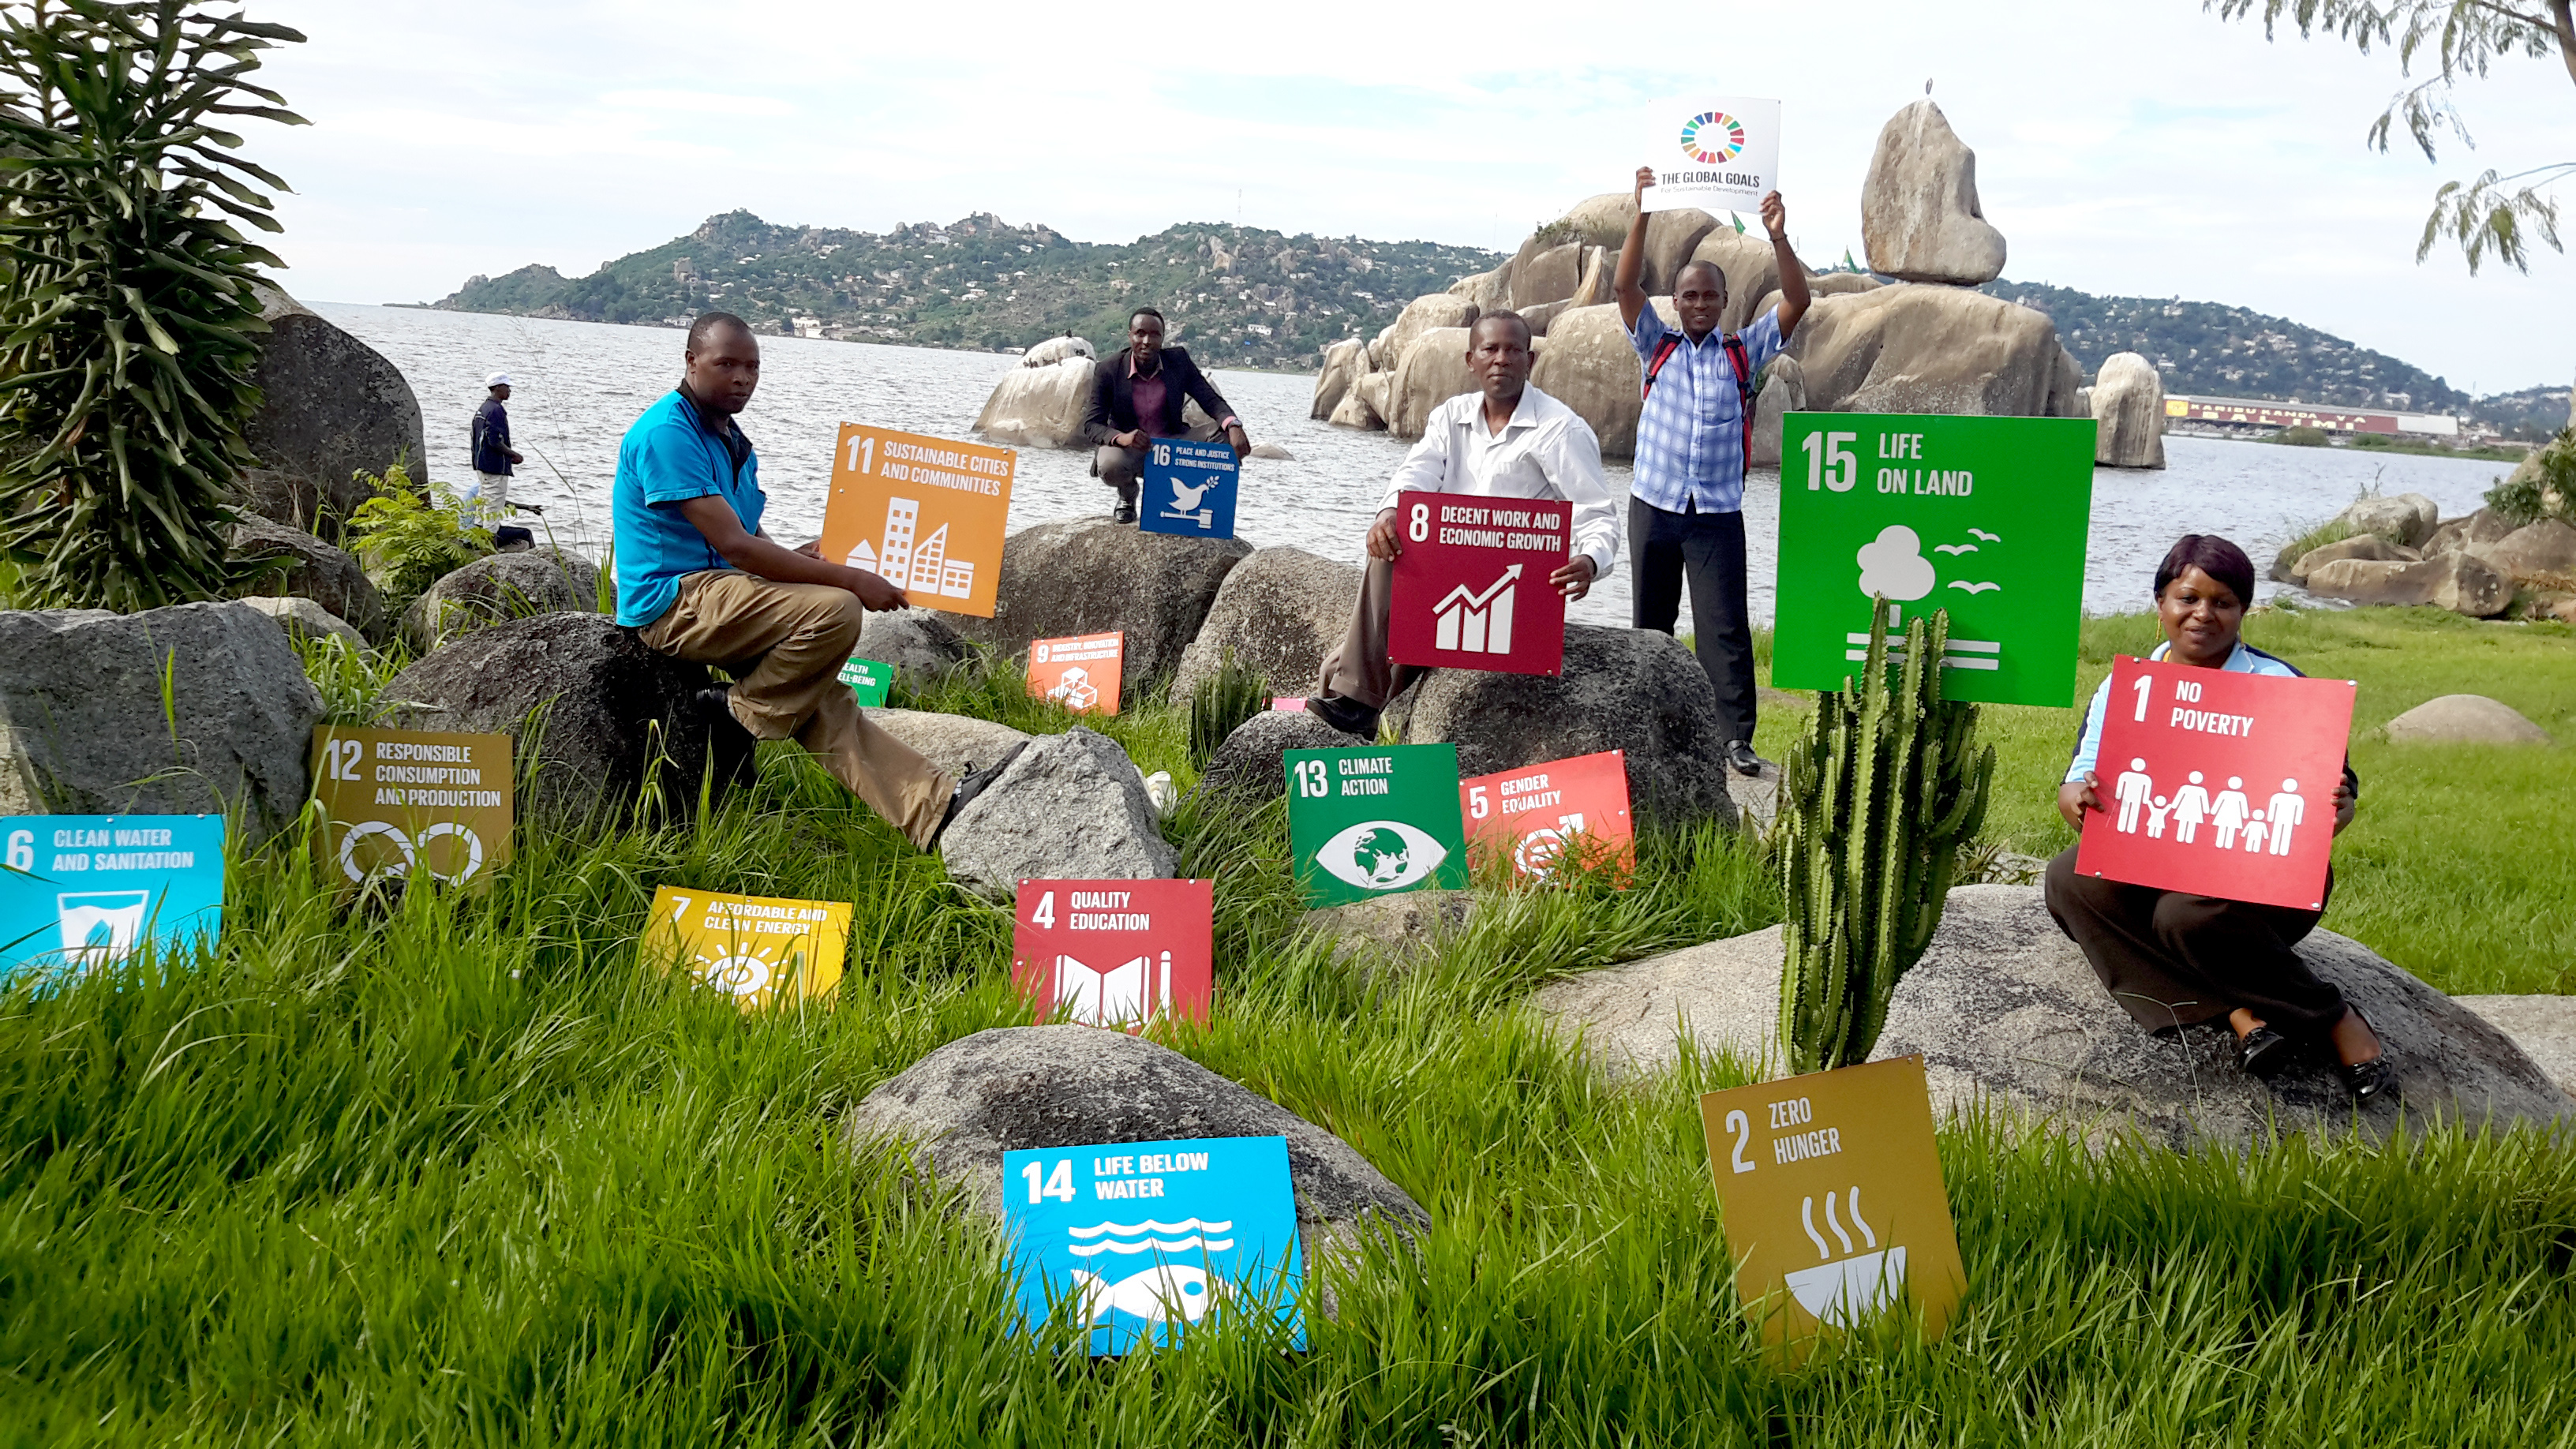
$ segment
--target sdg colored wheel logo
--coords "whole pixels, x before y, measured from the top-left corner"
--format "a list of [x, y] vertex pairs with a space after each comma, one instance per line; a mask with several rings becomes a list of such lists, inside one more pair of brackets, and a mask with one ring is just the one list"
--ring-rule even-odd
[[1720, 164], [1735, 159], [1744, 149], [1746, 138], [1742, 124], [1722, 111], [1703, 112], [1685, 124], [1680, 135], [1680, 146], [1684, 153], [1701, 164]]

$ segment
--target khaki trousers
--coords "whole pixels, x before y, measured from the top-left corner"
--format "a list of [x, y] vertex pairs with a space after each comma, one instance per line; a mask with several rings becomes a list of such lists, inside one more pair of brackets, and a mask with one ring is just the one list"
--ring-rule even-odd
[[679, 659], [724, 668], [738, 676], [728, 695], [732, 715], [758, 739], [794, 738], [832, 774], [921, 848], [928, 849], [957, 783], [919, 754], [866, 719], [838, 674], [859, 638], [865, 610], [853, 594], [832, 586], [776, 582], [727, 568], [685, 576], [672, 608], [637, 634], [647, 647]]
[[1388, 657], [1388, 638], [1391, 609], [1392, 561], [1371, 557], [1366, 560], [1363, 579], [1343, 641], [1323, 661], [1318, 689], [1325, 697], [1355, 700], [1371, 709], [1380, 710], [1429, 670], [1424, 666], [1394, 664]]

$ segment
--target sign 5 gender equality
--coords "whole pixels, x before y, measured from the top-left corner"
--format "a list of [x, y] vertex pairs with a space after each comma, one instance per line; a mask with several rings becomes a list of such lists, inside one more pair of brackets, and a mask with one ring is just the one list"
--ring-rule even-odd
[[1714, 210], [1756, 210], [1764, 194], [1777, 186], [1781, 106], [1778, 101], [1743, 97], [1678, 97], [1651, 102], [1646, 120], [1647, 155], [1657, 183], [1644, 192], [1642, 208], [1648, 212], [1687, 208]]
[[1403, 548], [1393, 565], [1388, 644], [1390, 659], [1403, 664], [1546, 675], [1561, 673], [1566, 600], [1548, 578], [1568, 561], [1571, 506], [1559, 500], [1503, 498], [1410, 490], [1398, 494], [1396, 519]]
[[1301, 1298], [1303, 1268], [1285, 1138], [1274, 1136], [1078, 1145], [1003, 1153], [1003, 1213], [1019, 1281], [1019, 1327], [1032, 1333], [1056, 1313], [1070, 1314], [1094, 1356], [1171, 1346], [1186, 1333], [1265, 1319], [1284, 1328], [1293, 1348], [1306, 1347]]
[[1017, 455], [1009, 449], [845, 423], [839, 433], [820, 549], [823, 557], [887, 578], [916, 605], [987, 618], [992, 617]]
[[1951, 623], [1940, 688], [1952, 700], [2066, 707], [2073, 699], [2095, 438], [2091, 419], [1792, 413], [1785, 418], [1773, 683], [1783, 688], [1841, 691], [1866, 653], [1875, 594], [1896, 604], [1898, 629], [1914, 614], [1947, 609]]
[[1728, 1248], [1738, 1263], [1738, 1293], [1746, 1309], [1762, 1314], [1766, 1341], [1775, 1346], [1814, 1335], [1819, 1328], [1850, 1329], [1909, 1298], [1921, 1314], [1927, 1340], [1940, 1337], [1964, 1287], [1964, 1272], [1943, 1185], [1922, 1057], [1910, 1056], [1702, 1095], [1703, 1125]]
[[1053, 699], [1073, 711], [1116, 715], [1120, 708], [1123, 667], [1123, 632], [1035, 640], [1031, 644], [1028, 669], [1028, 689], [1031, 697]]
[[1148, 446], [1140, 497], [1140, 528], [1145, 532], [1228, 540], [1234, 536], [1240, 464], [1229, 444], [1157, 438]]
[[2121, 656], [2115, 660], [2096, 765], [2102, 811], [2086, 813], [2075, 869], [2078, 873], [2198, 895], [2311, 910], [2322, 908], [2334, 826], [2333, 795], [2341, 780], [2356, 689], [2351, 681], [2252, 675]]
[[1118, 880], [1024, 880], [1018, 887], [1012, 977], [1023, 995], [1033, 1003], [1036, 1023], [1044, 1024], [1062, 1010], [1076, 1023], [1134, 1031], [1174, 1014], [1205, 1025], [1212, 995], [1212, 881], [1122, 879]]
[[314, 839], [325, 868], [352, 886], [376, 874], [404, 877], [417, 868], [442, 883], [484, 889], [496, 869], [511, 859], [514, 798], [511, 739], [505, 734], [466, 734], [321, 726], [314, 731], [312, 749], [314, 797], [324, 808], [327, 826]]
[[1293, 871], [1311, 907], [1334, 906], [1415, 889], [1467, 887], [1468, 877], [1455, 744], [1420, 744], [1371, 748], [1287, 751], [1282, 758], [1288, 781]]
[[1547, 877], [1571, 850], [1578, 866], [1614, 864], [1623, 871], [1634, 868], [1633, 828], [1623, 750], [1563, 759], [1461, 781], [1461, 803], [1472, 854], [1495, 851], [1510, 858], [1517, 876]]
[[147, 944], [163, 954], [185, 950], [199, 936], [211, 941], [219, 931], [223, 896], [225, 819], [220, 815], [0, 816], [0, 959], [0, 984], [32, 974], [50, 986], [113, 965]]
[[852, 909], [849, 903], [701, 892], [665, 884], [657, 889], [643, 940], [644, 950], [679, 960], [700, 984], [733, 997], [744, 1011], [822, 998], [836, 988], [843, 976]]

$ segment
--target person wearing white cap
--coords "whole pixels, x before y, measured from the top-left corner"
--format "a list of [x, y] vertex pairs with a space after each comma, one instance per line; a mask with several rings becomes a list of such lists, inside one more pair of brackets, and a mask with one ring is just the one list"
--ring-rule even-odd
[[496, 370], [485, 379], [489, 396], [478, 407], [471, 428], [472, 464], [478, 479], [475, 494], [479, 516], [488, 523], [505, 523], [512, 507], [508, 501], [513, 465], [523, 462], [523, 456], [511, 449], [508, 417], [505, 404], [513, 389], [509, 373]]

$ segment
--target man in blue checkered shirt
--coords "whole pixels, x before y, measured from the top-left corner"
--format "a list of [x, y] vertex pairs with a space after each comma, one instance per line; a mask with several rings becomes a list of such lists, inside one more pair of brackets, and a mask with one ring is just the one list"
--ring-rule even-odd
[[1696, 652], [1716, 691], [1719, 730], [1729, 762], [1740, 774], [1758, 775], [1761, 763], [1753, 750], [1756, 700], [1742, 506], [1751, 429], [1752, 381], [1786, 343], [1810, 302], [1804, 270], [1785, 236], [1785, 208], [1776, 190], [1763, 198], [1760, 214], [1776, 255], [1782, 301], [1737, 335], [1718, 330], [1729, 297], [1726, 276], [1713, 262], [1693, 260], [1673, 280], [1677, 331], [1658, 314], [1641, 285], [1647, 218], [1642, 203], [1656, 173], [1642, 166], [1634, 178], [1638, 207], [1614, 274], [1618, 304], [1644, 366], [1644, 399], [1636, 443], [1629, 525], [1633, 625], [1673, 634], [1685, 575], [1692, 599]]

